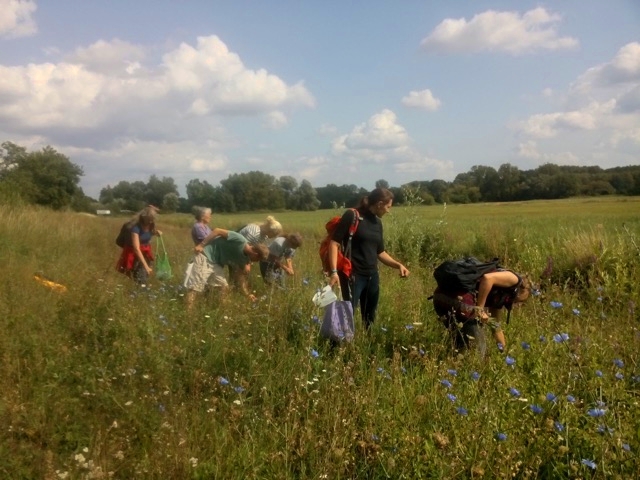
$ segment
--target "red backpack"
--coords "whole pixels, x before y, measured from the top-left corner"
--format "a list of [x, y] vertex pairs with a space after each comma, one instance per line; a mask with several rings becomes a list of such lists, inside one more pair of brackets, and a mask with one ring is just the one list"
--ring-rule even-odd
[[[351, 248], [351, 241], [361, 219], [359, 212], [354, 208], [350, 208], [354, 213], [354, 219], [349, 229], [349, 233], [346, 245], [342, 245], [338, 250], [338, 255], [336, 268], [348, 277], [351, 275], [352, 267], [350, 258]], [[332, 266], [329, 263], [329, 248], [333, 234], [342, 217], [340, 216], [335, 216], [328, 221], [325, 225], [327, 235], [320, 244], [319, 253], [321, 259], [323, 272], [328, 276]]]

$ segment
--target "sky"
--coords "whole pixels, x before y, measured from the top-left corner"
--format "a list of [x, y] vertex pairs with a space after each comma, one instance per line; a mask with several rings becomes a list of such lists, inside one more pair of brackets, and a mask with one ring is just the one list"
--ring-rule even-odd
[[370, 191], [381, 178], [394, 187], [415, 180], [452, 179], [476, 165], [499, 167], [505, 162], [527, 171], [546, 163], [609, 167], [640, 164], [640, 0], [471, 1], [293, 0], [104, 0], [0, 0], [0, 142], [9, 141], [35, 151], [49, 144], [84, 169], [81, 185], [87, 195], [97, 198], [101, 189], [122, 180], [147, 182], [150, 176], [172, 177], [184, 196], [186, 184], [195, 177], [215, 185], [232, 174], [256, 171], [308, 181], [314, 186], [354, 184]]

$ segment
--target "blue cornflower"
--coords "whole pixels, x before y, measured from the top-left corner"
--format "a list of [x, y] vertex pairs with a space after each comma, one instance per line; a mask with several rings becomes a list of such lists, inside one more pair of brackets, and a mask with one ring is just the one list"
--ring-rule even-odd
[[597, 465], [593, 460], [587, 459], [582, 459], [581, 461], [582, 465], [584, 465], [591, 469], [595, 470]]
[[318, 324], [320, 324], [320, 321], [317, 315], [313, 315], [312, 318], [313, 323]]
[[595, 408], [587, 411], [587, 414], [592, 417], [601, 417], [605, 415], [606, 412], [607, 411], [601, 408]]
[[405, 328], [408, 330], [413, 330], [414, 328], [415, 327], [411, 324], [407, 324], [406, 326], [405, 324]]
[[457, 370], [453, 369], [449, 369], [448, 368], [447, 373], [454, 377], [457, 376]]
[[557, 398], [556, 395], [550, 392], [546, 394], [546, 400], [550, 402], [555, 402], [556, 398]]
[[535, 297], [542, 295], [540, 290], [536, 288], [532, 288], [531, 291], [531, 295]]
[[620, 368], [624, 368], [624, 362], [620, 359], [614, 359], [613, 362], [614, 363], [616, 367]]
[[419, 349], [419, 352], [418, 353], [422, 356], [426, 355], [425, 354], [425, 351], [423, 349]]
[[468, 415], [468, 411], [463, 407], [457, 407], [456, 412], [457, 410], [457, 413], [463, 416], [464, 416]]
[[385, 371], [382, 367], [378, 367], [377, 370], [377, 372], [381, 374], [384, 373], [385, 373]]
[[563, 424], [557, 421], [555, 421], [554, 424], [555, 429], [559, 432], [563, 432], [565, 428]]
[[575, 307], [572, 311], [572, 312], [574, 315], [579, 316], [580, 314], [580, 310], [576, 308]]
[[574, 396], [570, 395], [566, 395], [568, 396], [566, 397], [568, 402], [571, 403], [575, 403], [576, 400]]
[[622, 373], [618, 372], [615, 374], [615, 378], [619, 380], [623, 380], [624, 379], [624, 375]]
[[520, 397], [521, 395], [521, 393], [516, 388], [512, 387], [511, 386], [510, 391], [511, 395], [515, 397]]
[[304, 286], [305, 285], [308, 285], [309, 283], [309, 279], [307, 278], [303, 278], [302, 282]]
[[557, 309], [561, 308], [564, 305], [560, 302], [555, 301], [551, 301], [550, 304], [552, 308]]
[[622, 447], [625, 451], [630, 452], [631, 450], [630, 445], [626, 443], [624, 443], [623, 442]]
[[529, 406], [531, 410], [534, 414], [539, 414], [543, 412], [543, 408], [538, 405], [533, 404]]
[[525, 350], [530, 350], [530, 344], [526, 342], [522, 341], [524, 342], [521, 342], [521, 347]]
[[318, 358], [320, 355], [315, 349], [311, 349], [310, 351], [310, 355], [314, 358]]
[[480, 375], [479, 373], [474, 371], [474, 372], [471, 373], [471, 378], [476, 381], [478, 381], [480, 377]]
[[451, 388], [452, 386], [451, 382], [445, 379], [444, 379], [440, 381], [441, 384], [447, 388]]
[[379, 442], [379, 440], [380, 440], [378, 436], [374, 434], [371, 435], [371, 440], [375, 442]]
[[544, 335], [540, 335], [539, 340], [542, 343], [546, 342], [546, 337]]
[[497, 347], [500, 352], [503, 352], [504, 348], [504, 346], [501, 342], [497, 342]]
[[601, 378], [602, 376], [603, 378], [603, 374], [602, 371], [598, 370], [596, 370], [595, 373], [596, 376]]
[[225, 386], [229, 385], [230, 384], [229, 380], [224, 377], [220, 376], [218, 380], [219, 380], [220, 385]]
[[604, 408], [606, 406], [605, 402], [601, 401], [602, 400], [597, 400], [596, 402], [596, 406], [602, 408]]
[[602, 302], [603, 301], [603, 297], [599, 296], [598, 298], [597, 296], [597, 301], [600, 302]]
[[557, 343], [561, 343], [569, 340], [569, 335], [566, 333], [559, 333], [561, 334], [556, 334], [553, 336], [553, 340]]
[[457, 398], [454, 394], [449, 393], [448, 395], [447, 393], [447, 397], [451, 402], [455, 402], [457, 399]]
[[506, 441], [507, 439], [507, 434], [500, 432], [495, 435], [495, 439], [499, 441]]
[[236, 386], [235, 388], [234, 386], [234, 391], [239, 394], [244, 392], [246, 390], [241, 386]]
[[505, 359], [506, 365], [511, 366], [513, 366], [516, 362], [516, 361], [513, 357], [509, 356], [508, 355]]
[[613, 434], [614, 430], [614, 429], [601, 424], [602, 425], [598, 425], [597, 430], [597, 432], [601, 434], [608, 433], [611, 435]]

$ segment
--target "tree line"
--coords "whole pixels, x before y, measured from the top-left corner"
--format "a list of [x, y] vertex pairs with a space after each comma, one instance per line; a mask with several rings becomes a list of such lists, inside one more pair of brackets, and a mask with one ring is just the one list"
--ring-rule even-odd
[[[98, 209], [108, 209], [114, 212], [137, 211], [149, 204], [159, 206], [164, 212], [191, 212], [194, 206], [207, 206], [216, 212], [233, 212], [263, 210], [277, 211], [286, 209], [305, 211], [353, 206], [370, 190], [354, 184], [332, 184], [314, 188], [308, 180], [299, 181], [290, 176], [277, 177], [258, 171], [232, 174], [215, 185], [206, 180], [194, 179], [186, 184], [186, 197], [180, 197], [174, 178], [151, 175], [147, 182], [122, 180], [113, 186], [108, 185], [101, 190], [98, 200], [86, 196], [79, 185], [84, 170], [65, 156], [49, 146], [30, 152], [25, 148], [6, 141], [0, 147], [0, 201], [44, 205], [53, 208], [92, 212]], [[497, 202], [567, 198], [577, 196], [622, 195], [640, 195], [640, 165], [605, 169], [595, 166], [582, 167], [547, 164], [526, 171], [507, 163], [497, 169], [487, 166], [474, 166], [467, 172], [458, 174], [452, 182], [439, 179], [414, 181], [394, 188], [383, 179], [377, 181], [375, 186], [389, 188], [395, 195], [394, 203], [401, 205], [407, 203], [415, 204]]]

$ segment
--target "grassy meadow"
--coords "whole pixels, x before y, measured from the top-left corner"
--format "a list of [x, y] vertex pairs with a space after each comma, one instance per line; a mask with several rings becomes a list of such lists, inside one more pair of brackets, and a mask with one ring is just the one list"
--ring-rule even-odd
[[[174, 271], [174, 279], [142, 289], [114, 270], [119, 251], [114, 242], [124, 218], [99, 218], [88, 215], [0, 205], [0, 359], [0, 479], [212, 479], [637, 478], [640, 472], [640, 331], [640, 197], [466, 205], [396, 207], [383, 219], [387, 250], [411, 269], [409, 279], [399, 279], [396, 271], [381, 266], [382, 297], [376, 324], [365, 334], [358, 317], [355, 342], [334, 349], [317, 336], [322, 313], [310, 300], [323, 281], [317, 250], [328, 218], [341, 212], [274, 212], [287, 231], [300, 231], [306, 240], [293, 261], [297, 274], [287, 279], [286, 290], [265, 288], [254, 266], [251, 282], [260, 300], [254, 304], [235, 293], [225, 305], [205, 296], [187, 315], [180, 283], [192, 250], [189, 231], [194, 218], [177, 214], [162, 216], [159, 223]], [[508, 344], [503, 354], [493, 347], [484, 361], [472, 352], [456, 355], [427, 298], [436, 286], [431, 271], [441, 260], [469, 254], [483, 258], [499, 257], [505, 266], [530, 275], [541, 291], [512, 313], [510, 325], [503, 324]], [[232, 228], [264, 219], [267, 214], [214, 215], [211, 225]], [[67, 287], [64, 292], [34, 280], [36, 274]]]

